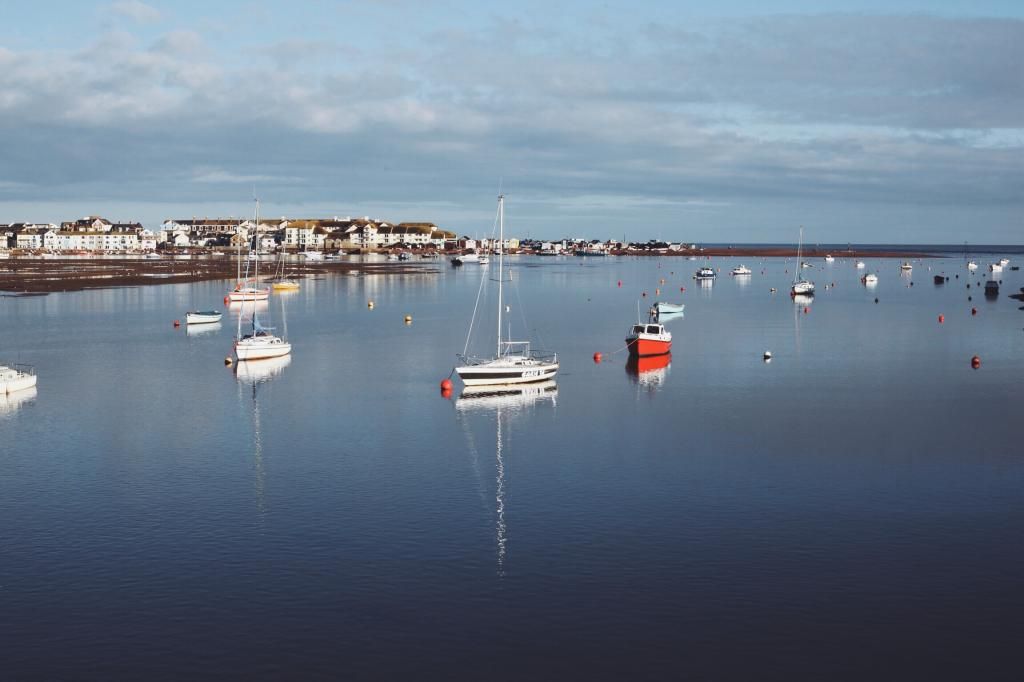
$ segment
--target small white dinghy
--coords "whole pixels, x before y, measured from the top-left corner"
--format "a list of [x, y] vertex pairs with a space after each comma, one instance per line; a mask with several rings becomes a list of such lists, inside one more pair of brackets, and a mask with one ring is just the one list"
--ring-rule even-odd
[[223, 314], [219, 311], [190, 311], [186, 313], [186, 324], [210, 324], [220, 322]]
[[684, 312], [685, 304], [678, 304], [660, 301], [655, 303], [654, 308], [654, 312], [659, 315], [680, 313]]
[[37, 378], [33, 367], [29, 365], [16, 364], [12, 367], [4, 365], [0, 365], [0, 395], [4, 395], [36, 386]]

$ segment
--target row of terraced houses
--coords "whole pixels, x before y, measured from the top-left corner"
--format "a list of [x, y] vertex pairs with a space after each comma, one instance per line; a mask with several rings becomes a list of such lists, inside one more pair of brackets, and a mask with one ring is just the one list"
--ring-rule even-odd
[[115, 252], [151, 251], [159, 247], [236, 247], [248, 244], [257, 236], [261, 250], [280, 248], [292, 251], [346, 249], [377, 249], [397, 246], [444, 249], [460, 246], [455, 234], [428, 222], [408, 222], [395, 224], [367, 217], [353, 218], [261, 220], [257, 227], [253, 221], [235, 218], [166, 219], [157, 232], [151, 232], [138, 223], [116, 223], [99, 216], [89, 216], [76, 220], [59, 223], [22, 223], [0, 224], [0, 247], [33, 251], [70, 251]]

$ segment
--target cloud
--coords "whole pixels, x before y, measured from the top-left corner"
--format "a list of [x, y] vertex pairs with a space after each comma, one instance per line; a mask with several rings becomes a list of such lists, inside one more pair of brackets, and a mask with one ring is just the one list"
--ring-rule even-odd
[[292, 205], [335, 206], [331, 213], [377, 213], [373, 206], [419, 206], [469, 224], [478, 197], [490, 197], [500, 177], [536, 220], [555, 210], [564, 217], [630, 213], [669, 222], [687, 213], [718, 221], [769, 202], [927, 205], [1020, 207], [1024, 180], [1024, 82], [1010, 65], [1024, 63], [1024, 22], [998, 19], [829, 15], [780, 16], [652, 27], [611, 23], [591, 36], [525, 22], [489, 30], [412, 34], [385, 50], [369, 43], [283, 40], [237, 59], [232, 47], [195, 31], [166, 32], [147, 43], [129, 33], [114, 31], [70, 52], [0, 49], [0, 131], [7, 143], [0, 161], [0, 177], [24, 178], [26, 186], [3, 189], [27, 201], [53, 194], [211, 203], [256, 182]]
[[117, 16], [129, 19], [135, 22], [144, 24], [158, 22], [163, 18], [162, 13], [157, 9], [138, 0], [118, 0], [110, 5], [109, 9], [111, 13]]

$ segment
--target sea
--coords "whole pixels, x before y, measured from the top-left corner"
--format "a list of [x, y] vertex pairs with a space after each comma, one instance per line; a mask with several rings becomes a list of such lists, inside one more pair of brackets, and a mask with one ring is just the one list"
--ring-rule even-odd
[[[1020, 246], [970, 251], [980, 268], [969, 273], [960, 247], [901, 272], [899, 259], [816, 259], [801, 273], [818, 286], [814, 299], [793, 301], [788, 293], [796, 262], [785, 258], [509, 257], [502, 277], [501, 334], [559, 354], [557, 380], [515, 391], [466, 391], [452, 372], [460, 353], [493, 353], [498, 335], [497, 264], [456, 268], [443, 261], [412, 261], [410, 274], [330, 274], [304, 279], [298, 292], [275, 295], [254, 313], [294, 345], [284, 360], [226, 364], [237, 332], [252, 326], [252, 307], [225, 308], [226, 281], [107, 289], [0, 299], [0, 360], [35, 365], [37, 389], [0, 397], [0, 677], [13, 680], [115, 679], [710, 680], [1020, 680], [1020, 621], [1024, 606], [1024, 454], [1020, 420], [1024, 353], [1021, 271], [986, 271], [1002, 255], [1021, 265]], [[657, 300], [686, 304], [684, 315], [664, 322], [674, 336], [671, 356], [629, 361], [624, 338]], [[186, 310], [223, 309], [222, 323], [200, 329], [183, 325]], [[701, 286], [692, 274], [705, 263], [718, 270], [717, 280]], [[999, 296], [985, 297], [984, 283], [1001, 281]], [[754, 271], [749, 277], [728, 274], [741, 261]], [[864, 272], [878, 273], [877, 287], [860, 283]]]

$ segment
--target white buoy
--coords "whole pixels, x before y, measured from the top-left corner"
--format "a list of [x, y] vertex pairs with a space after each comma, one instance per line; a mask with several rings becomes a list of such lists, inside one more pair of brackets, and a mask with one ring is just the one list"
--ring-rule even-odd
[[763, 359], [766, 361], [770, 361], [772, 359], [772, 355], [771, 351], [767, 350], [765, 350], [763, 355]]

